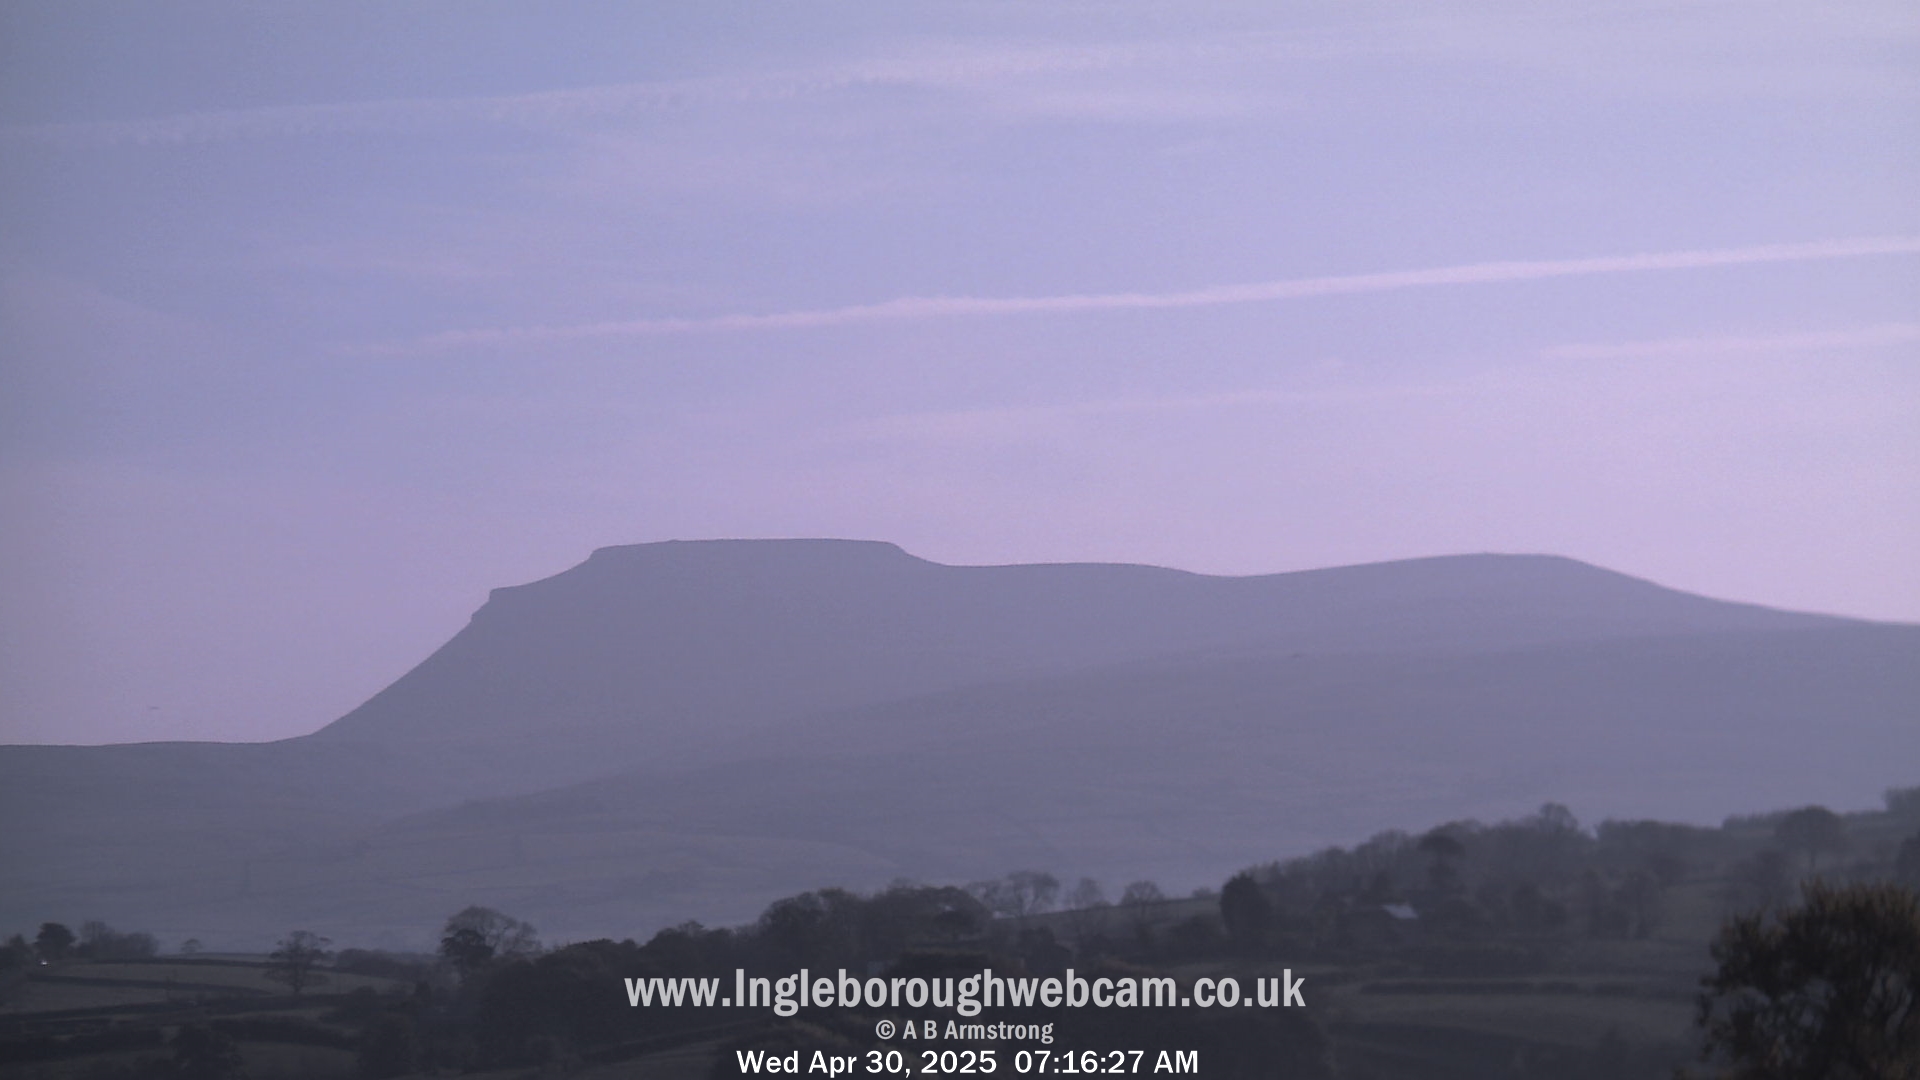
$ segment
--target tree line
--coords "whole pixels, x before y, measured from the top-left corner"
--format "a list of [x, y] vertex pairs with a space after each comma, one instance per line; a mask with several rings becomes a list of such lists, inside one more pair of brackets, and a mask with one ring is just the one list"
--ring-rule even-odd
[[[284, 1020], [271, 1036], [352, 1048], [362, 1077], [379, 1080], [420, 1072], [609, 1063], [686, 1040], [722, 1038], [730, 1048], [863, 1048], [872, 1044], [871, 1018], [818, 1009], [788, 1020], [689, 1007], [632, 1009], [618, 990], [625, 978], [781, 976], [803, 968], [874, 976], [964, 974], [990, 967], [1005, 974], [1114, 973], [1286, 962], [1349, 966], [1372, 964], [1455, 978], [1547, 973], [1580, 943], [1631, 942], [1671, 931], [1676, 890], [1709, 890], [1723, 917], [1705, 948], [1696, 1017], [1702, 1075], [1769, 1077], [1920, 1076], [1920, 904], [1920, 788], [1889, 792], [1882, 814], [1840, 815], [1819, 806], [1728, 820], [1719, 829], [1648, 821], [1607, 821], [1589, 828], [1556, 803], [1514, 821], [1446, 823], [1421, 833], [1383, 832], [1357, 845], [1244, 868], [1219, 885], [1176, 900], [1151, 881], [1130, 882], [1112, 902], [1101, 882], [1026, 869], [963, 886], [898, 882], [870, 894], [828, 887], [777, 899], [745, 926], [677, 925], [646, 938], [545, 945], [528, 921], [475, 905], [447, 917], [430, 955], [341, 948], [311, 929], [290, 931], [267, 957], [266, 976], [328, 1010], [304, 1035]], [[1208, 1075], [1270, 1075], [1280, 1061], [1294, 1077], [1334, 1076], [1330, 1035], [1310, 1009], [1224, 1017], [1174, 1010], [1161, 1017], [1071, 1009], [1032, 1019], [1062, 1024], [1061, 1045], [1099, 1048], [1151, 1038], [1212, 1049]], [[122, 933], [94, 920], [76, 932], [51, 922], [0, 947], [6, 965], [147, 958], [158, 950], [150, 935]], [[190, 1024], [126, 1080], [238, 1080], [243, 1066], [235, 1042], [265, 1028]], [[1616, 1038], [1584, 1060], [1549, 1060], [1516, 1075], [1646, 1075]], [[387, 979], [388, 992], [322, 993], [343, 972]], [[729, 1075], [731, 1054], [720, 1055], [715, 1075]]]

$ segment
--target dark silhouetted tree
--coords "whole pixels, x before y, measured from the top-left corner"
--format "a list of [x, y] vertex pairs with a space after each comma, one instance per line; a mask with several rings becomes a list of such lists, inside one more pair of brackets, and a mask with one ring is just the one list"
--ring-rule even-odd
[[483, 969], [493, 960], [493, 949], [481, 932], [470, 927], [458, 927], [446, 932], [439, 945], [439, 953], [464, 979]]
[[1273, 911], [1263, 889], [1250, 873], [1242, 872], [1229, 879], [1220, 892], [1221, 919], [1230, 940], [1243, 952], [1256, 951], [1264, 945]]
[[475, 905], [467, 907], [449, 918], [443, 928], [438, 952], [465, 979], [484, 969], [496, 960], [533, 955], [539, 947], [535, 929], [532, 925], [490, 908]]
[[1809, 806], [1784, 815], [1776, 826], [1774, 835], [1777, 842], [1789, 850], [1805, 852], [1808, 870], [1816, 870], [1819, 856], [1823, 853], [1838, 853], [1848, 847], [1845, 822], [1832, 811], [1820, 806]]
[[1109, 906], [1100, 882], [1090, 877], [1083, 877], [1067, 892], [1065, 902], [1069, 910], [1086, 910]]
[[1125, 912], [1135, 934], [1143, 946], [1149, 943], [1156, 906], [1164, 902], [1166, 898], [1159, 886], [1151, 880], [1142, 880], [1128, 884], [1123, 891], [1119, 906]]
[[63, 924], [56, 922], [46, 922], [41, 925], [34, 941], [36, 950], [41, 958], [49, 962], [56, 962], [64, 958], [76, 939], [73, 931]]
[[96, 960], [125, 960], [150, 958], [158, 953], [158, 942], [152, 935], [140, 932], [124, 933], [115, 930], [101, 920], [91, 920], [83, 924], [80, 934], [82, 950], [87, 957]]
[[1429, 886], [1436, 892], [1444, 894], [1456, 892], [1460, 890], [1460, 875], [1453, 862], [1465, 856], [1465, 846], [1455, 837], [1439, 828], [1427, 833], [1419, 841], [1415, 848], [1432, 859], [1428, 869]]
[[33, 947], [19, 934], [13, 934], [0, 948], [0, 969], [30, 966], [33, 956]]
[[480, 1043], [494, 1061], [505, 1064], [558, 1064], [565, 1075], [565, 1064], [583, 1047], [606, 1043], [637, 1032], [635, 1025], [648, 1023], [648, 1010], [632, 1010], [623, 994], [605, 992], [627, 975], [651, 976], [658, 973], [646, 963], [642, 948], [632, 943], [597, 940], [568, 946], [531, 958], [505, 959], [489, 972], [480, 993], [478, 1023]]
[[1580, 832], [1580, 826], [1577, 818], [1567, 806], [1557, 803], [1549, 802], [1542, 805], [1536, 813], [1527, 823], [1540, 831], [1565, 834], [1576, 834]]
[[287, 985], [297, 997], [308, 987], [325, 983], [325, 976], [316, 969], [330, 954], [326, 949], [331, 940], [306, 930], [295, 930], [277, 943], [278, 947], [270, 955], [267, 977]]
[[781, 965], [788, 968], [823, 966], [831, 962], [850, 963], [859, 958], [859, 898], [842, 889], [823, 889], [777, 900], [764, 911], [756, 927], [758, 939]]
[[537, 932], [532, 925], [490, 908], [476, 905], [467, 907], [449, 918], [442, 931], [443, 939], [460, 930], [471, 930], [487, 947], [490, 957], [498, 958], [531, 955], [539, 951]]
[[1010, 895], [1016, 900], [1019, 908], [1016, 914], [1021, 916], [1045, 912], [1052, 908], [1060, 889], [1060, 882], [1050, 873], [1028, 870], [1011, 872], [1006, 879]]
[[927, 886], [897, 880], [885, 890], [852, 905], [851, 920], [855, 925], [860, 959], [868, 961], [889, 959], [908, 947], [949, 936], [946, 927], [938, 921], [943, 914], [954, 911], [967, 913], [962, 916], [983, 924], [988, 915], [976, 899], [963, 889], [950, 886]]
[[1913, 890], [1890, 884], [1832, 886], [1816, 881], [1803, 886], [1801, 904], [1774, 915], [1759, 913], [1735, 917], [1723, 927], [1711, 949], [1719, 970], [1703, 978], [1696, 1020], [1706, 1039], [1701, 1058], [1719, 1070], [1714, 1075], [1742, 1080], [1892, 1080], [1920, 1077], [1920, 899]]
[[974, 883], [967, 888], [993, 913], [1002, 917], [1017, 918], [1048, 911], [1052, 906], [1061, 886], [1053, 875], [1040, 871], [1024, 870], [1011, 872], [1002, 878]]

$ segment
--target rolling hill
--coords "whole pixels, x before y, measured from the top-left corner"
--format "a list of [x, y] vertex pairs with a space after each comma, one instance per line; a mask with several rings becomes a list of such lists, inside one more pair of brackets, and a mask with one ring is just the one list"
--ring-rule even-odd
[[564, 937], [643, 934], [666, 922], [748, 918], [776, 896], [821, 885], [874, 886], [898, 876], [960, 881], [1024, 866], [1124, 880], [1211, 881], [1237, 866], [1410, 820], [1517, 813], [1553, 798], [1583, 813], [1711, 819], [1756, 805], [1851, 799], [1913, 778], [1920, 697], [1920, 630], [1711, 601], [1563, 558], [1475, 554], [1235, 579], [1125, 565], [943, 566], [885, 544], [843, 541], [714, 541], [612, 547], [547, 580], [496, 591], [464, 630], [393, 685], [315, 735], [277, 743], [0, 748], [0, 859], [11, 869], [0, 912], [8, 924], [97, 917], [166, 934], [253, 943], [302, 925], [347, 942], [419, 942], [451, 911], [477, 901], [515, 912]]

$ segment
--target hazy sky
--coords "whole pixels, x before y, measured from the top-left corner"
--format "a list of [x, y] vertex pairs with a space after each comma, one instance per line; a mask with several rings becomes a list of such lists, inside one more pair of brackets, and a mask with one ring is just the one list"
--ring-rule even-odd
[[15, 2], [0, 7], [0, 741], [279, 737], [313, 730], [399, 675], [461, 626], [489, 589], [564, 570], [597, 546], [673, 538], [798, 535], [887, 539], [941, 562], [1126, 560], [1237, 574], [1482, 549], [1565, 554], [1697, 592], [1800, 608], [1920, 621], [1920, 11], [1909, 0], [1482, 3], [878, 0], [863, 3]]

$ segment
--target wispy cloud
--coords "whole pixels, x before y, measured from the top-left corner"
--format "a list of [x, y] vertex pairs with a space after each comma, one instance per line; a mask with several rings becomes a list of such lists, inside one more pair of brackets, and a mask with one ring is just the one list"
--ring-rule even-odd
[[118, 146], [186, 146], [269, 138], [348, 133], [384, 133], [418, 131], [463, 124], [539, 127], [684, 107], [703, 100], [749, 92], [748, 86], [714, 80], [671, 83], [634, 83], [501, 96], [401, 99], [201, 111], [130, 120], [11, 126], [0, 130], [8, 141], [76, 148]]
[[658, 317], [588, 323], [453, 331], [370, 347], [375, 352], [400, 353], [696, 333], [789, 330], [933, 319], [1195, 308], [1450, 286], [1527, 282], [1551, 279], [1920, 253], [1920, 236], [1885, 236], [1715, 249], [1701, 249], [1573, 259], [1484, 262], [1412, 270], [1274, 280], [1179, 291], [1078, 294], [1025, 297], [928, 296], [899, 298], [868, 304], [764, 314], [737, 314], [698, 318]]
[[319, 134], [404, 132], [467, 125], [547, 129], [715, 104], [748, 104], [802, 99], [866, 86], [920, 86], [934, 88], [996, 88], [1023, 77], [1094, 72], [1160, 60], [1208, 56], [1218, 45], [1118, 44], [1069, 46], [921, 47], [886, 56], [771, 72], [616, 84], [492, 96], [394, 99], [199, 111], [121, 121], [78, 122], [0, 127], [4, 141], [78, 148], [104, 146], [180, 146]]
[[[1438, 398], [1459, 393], [1458, 387], [1442, 383], [1399, 383], [1375, 386], [1311, 382], [1298, 387], [1244, 389], [1210, 393], [1106, 398], [1025, 405], [896, 414], [852, 424], [835, 433], [849, 440], [1022, 440], [1041, 432], [1058, 431], [1075, 422], [1157, 416], [1179, 413], [1224, 413], [1228, 411], [1309, 404], [1350, 403]], [[1337, 369], [1331, 362], [1320, 374]]]
[[[1314, 61], [1362, 55], [1450, 54], [1561, 71], [1576, 57], [1584, 79], [1602, 75], [1637, 90], [1678, 81], [1690, 90], [1707, 81], [1747, 95], [1780, 86], [1780, 71], [1750, 62], [1753, 50], [1772, 48], [1782, 26], [1792, 26], [1795, 45], [1821, 45], [1821, 63], [1794, 72], [1802, 80], [1910, 99], [1914, 81], [1893, 61], [1863, 64], [1857, 49], [1865, 42], [1883, 59], [1887, 41], [1912, 41], [1920, 26], [1903, 5], [1835, 6], [1812, 12], [1787, 0], [1773, 0], [1781, 15], [1741, 23], [1753, 40], [1728, 42], [1714, 4], [1686, 14], [1665, 3], [1652, 4], [1672, 31], [1661, 45], [1680, 59], [1650, 49], [1634, 4], [1568, 4], [1394, 17], [1373, 14], [1350, 22], [1251, 32], [1244, 26], [1174, 39], [1160, 37], [1065, 44], [992, 41], [962, 45], [921, 41], [895, 42], [880, 54], [760, 71], [493, 95], [369, 100], [204, 110], [135, 119], [0, 126], [0, 144], [166, 147], [322, 134], [406, 132], [462, 125], [550, 128], [712, 104], [744, 104], [802, 99], [864, 87], [913, 87], [974, 91], [1000, 111], [1088, 117], [1232, 114], [1243, 107], [1249, 76], [1272, 75], [1274, 60], [1315, 72]], [[1072, 82], [1077, 77], [1144, 68], [1197, 77], [1203, 86], [1096, 86]], [[1698, 62], [1709, 55], [1720, 63], [1704, 72]], [[1068, 85], [1033, 85], [1062, 76]], [[1703, 40], [1714, 44], [1710, 54], [1694, 48]]]
[[1841, 330], [1752, 336], [1692, 336], [1619, 343], [1584, 343], [1564, 345], [1543, 350], [1541, 356], [1551, 359], [1586, 360], [1684, 358], [1688, 357], [1816, 352], [1893, 346], [1920, 343], [1920, 324], [1895, 323]]

